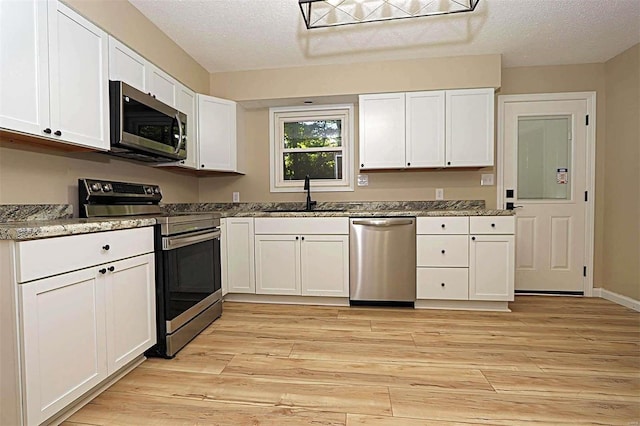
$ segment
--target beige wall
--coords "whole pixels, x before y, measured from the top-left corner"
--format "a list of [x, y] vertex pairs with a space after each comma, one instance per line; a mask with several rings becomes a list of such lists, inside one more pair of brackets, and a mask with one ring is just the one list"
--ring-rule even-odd
[[193, 90], [200, 93], [209, 93], [209, 73], [129, 2], [125, 0], [65, 0], [65, 3], [146, 58]]
[[337, 95], [458, 88], [499, 87], [501, 78], [501, 55], [480, 55], [473, 56], [407, 60], [304, 67], [287, 68], [211, 74], [210, 85], [212, 95], [239, 101]]
[[606, 127], [604, 197], [604, 214], [603, 279], [601, 287], [640, 301], [640, 43], [605, 63], [606, 99], [607, 120]]

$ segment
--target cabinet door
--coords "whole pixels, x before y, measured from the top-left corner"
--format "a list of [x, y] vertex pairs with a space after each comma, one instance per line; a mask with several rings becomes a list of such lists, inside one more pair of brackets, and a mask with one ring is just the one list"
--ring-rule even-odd
[[147, 66], [148, 62], [141, 56], [137, 53], [113, 37], [109, 35], [109, 80], [122, 81], [141, 91], [146, 92], [147, 85], [146, 81], [147, 77]]
[[177, 95], [177, 109], [187, 115], [187, 142], [186, 146], [187, 158], [179, 163], [187, 168], [197, 169], [198, 163], [197, 124], [198, 117], [196, 112], [197, 108], [196, 93], [184, 86], [179, 85]]
[[155, 277], [154, 254], [147, 254], [115, 262], [107, 266], [105, 290], [106, 300], [106, 319], [108, 373], [111, 374], [140, 355], [147, 349], [156, 343]]
[[49, 91], [48, 68], [47, 17], [47, 4], [43, 1], [0, 1], [0, 127], [36, 135], [47, 136], [44, 130], [49, 127]]
[[472, 235], [470, 239], [469, 258], [469, 300], [514, 301], [514, 235]]
[[360, 155], [359, 164], [361, 169], [405, 168], [405, 93], [392, 93], [390, 94], [360, 95], [359, 100], [359, 149]]
[[444, 131], [445, 115], [445, 91], [429, 91], [427, 92], [414, 92], [406, 94], [406, 166], [412, 168], [419, 167], [443, 167], [445, 163], [445, 135]]
[[148, 84], [146, 92], [150, 93], [159, 100], [164, 103], [173, 107], [177, 107], [177, 87], [179, 83], [168, 74], [151, 64], [149, 64], [147, 68], [147, 82]]
[[256, 294], [295, 295], [301, 295], [300, 276], [300, 237], [295, 235], [257, 235], [255, 239], [256, 261]]
[[40, 424], [107, 377], [105, 314], [104, 307], [104, 279], [98, 278], [98, 268], [89, 268], [78, 271], [19, 285], [20, 307], [24, 385], [27, 424]]
[[450, 167], [493, 166], [494, 160], [494, 89], [471, 89], [469, 90], [452, 90], [446, 92], [446, 165]]
[[98, 149], [109, 150], [109, 135], [108, 60], [108, 38], [105, 32], [58, 1], [50, 2], [48, 19], [49, 29], [50, 108], [52, 136], [57, 137], [66, 142]]
[[227, 242], [227, 275], [228, 289], [230, 293], [255, 293], [256, 289], [255, 284], [254, 245], [254, 225], [253, 218], [226, 218]]
[[345, 235], [304, 235], [301, 244], [301, 265], [302, 295], [309, 296], [349, 297], [349, 237]]
[[236, 119], [236, 103], [228, 100], [198, 94], [198, 125], [199, 157], [200, 169], [237, 172]]

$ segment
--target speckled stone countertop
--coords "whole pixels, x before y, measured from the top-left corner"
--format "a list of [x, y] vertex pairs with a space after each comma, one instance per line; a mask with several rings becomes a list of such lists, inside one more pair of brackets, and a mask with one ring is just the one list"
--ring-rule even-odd
[[[410, 216], [422, 217], [431, 216], [512, 216], [514, 211], [500, 210], [487, 210], [483, 200], [465, 200], [463, 201], [419, 201], [397, 202], [319, 202], [311, 212], [304, 211], [305, 203], [206, 203], [168, 204], [162, 205], [164, 214], [173, 215], [212, 212], [218, 213], [223, 217], [383, 217]], [[151, 217], [96, 218], [87, 219], [72, 218], [72, 205], [0, 205], [0, 240], [26, 240], [125, 229], [155, 225], [156, 221]]]

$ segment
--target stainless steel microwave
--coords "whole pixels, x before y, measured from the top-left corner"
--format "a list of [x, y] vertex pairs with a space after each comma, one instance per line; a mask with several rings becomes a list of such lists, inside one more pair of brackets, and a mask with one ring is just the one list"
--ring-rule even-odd
[[187, 156], [186, 147], [187, 116], [183, 113], [172, 107], [163, 103], [150, 94], [142, 92], [120, 81], [110, 81], [110, 115], [111, 147], [110, 154], [141, 161], [156, 163], [184, 160]]

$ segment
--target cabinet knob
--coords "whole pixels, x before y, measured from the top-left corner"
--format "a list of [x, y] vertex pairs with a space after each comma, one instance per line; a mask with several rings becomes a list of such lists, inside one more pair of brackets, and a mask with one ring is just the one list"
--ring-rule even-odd
[[99, 271], [100, 274], [104, 274], [108, 271], [104, 268], [103, 268], [99, 270]]
[[492, 223], [491, 226], [493, 228], [495, 228], [496, 224], [495, 226], [495, 223]]
[[111, 266], [107, 268], [109, 272], [113, 272], [115, 271], [115, 267], [113, 266]]
[[472, 239], [471, 237], [472, 241], [475, 241], [476, 237], [472, 237]]
[[445, 250], [444, 249], [440, 251], [442, 252], [440, 253], [445, 254]]
[[440, 286], [445, 287], [445, 283], [444, 282], [440, 284], [442, 285]]
[[440, 226], [444, 229], [445, 228], [445, 224], [443, 224]]
[[451, 165], [451, 164], [450, 160], [448, 163], [447, 161], [447, 165]]
[[203, 164], [201, 164], [201, 168], [205, 168], [205, 165]]
[[298, 238], [300, 237], [296, 236], [296, 240], [300, 239]]
[[109, 251], [110, 249], [110, 245], [107, 244], [103, 246], [102, 249], [106, 251]]
[[304, 240], [305, 239], [304, 235], [302, 238], [301, 236], [301, 240]]
[[361, 164], [361, 167], [364, 167], [364, 164]]
[[54, 132], [54, 135], [59, 136], [63, 135], [61, 134], [63, 133], [59, 130], [58, 130]]
[[410, 166], [412, 164], [409, 162], [408, 161], [407, 166]]
[[53, 131], [49, 128], [47, 128], [42, 131], [47, 134], [51, 134], [52, 132]]

